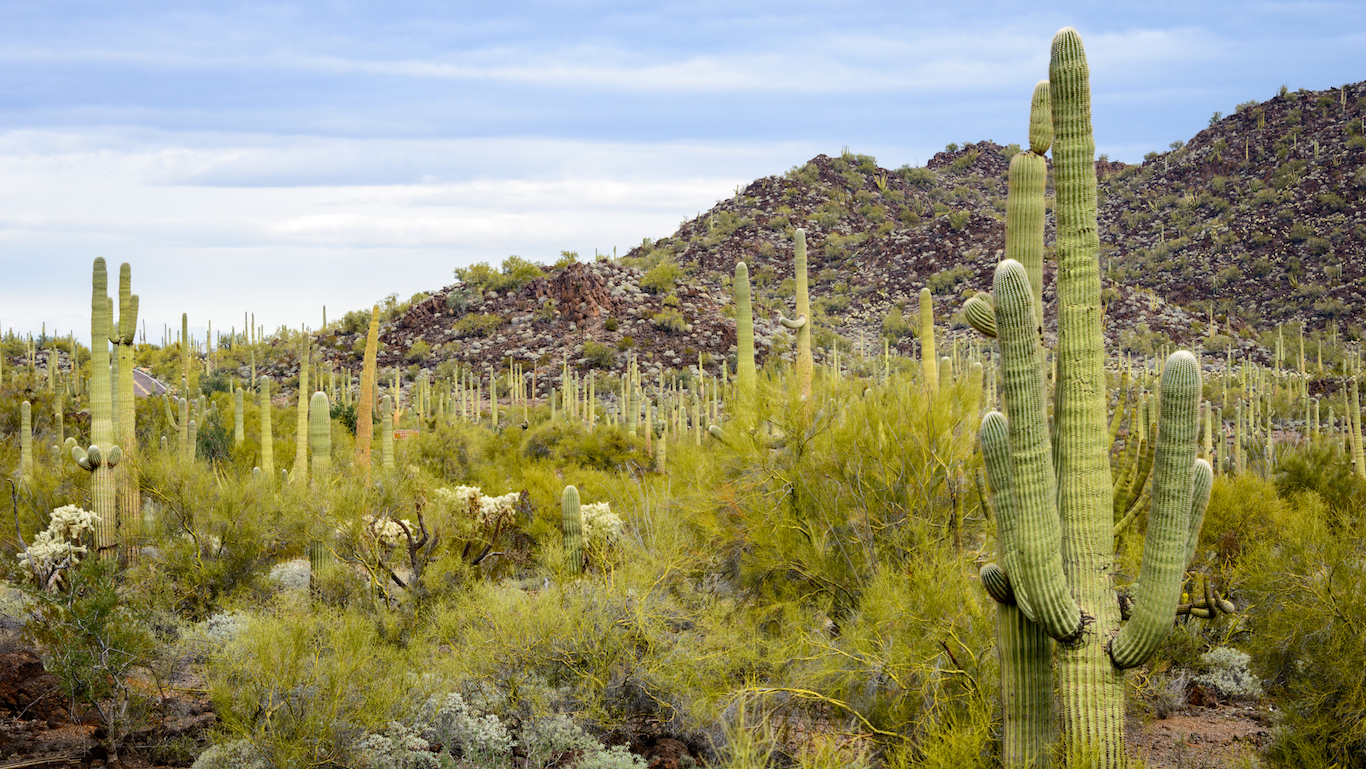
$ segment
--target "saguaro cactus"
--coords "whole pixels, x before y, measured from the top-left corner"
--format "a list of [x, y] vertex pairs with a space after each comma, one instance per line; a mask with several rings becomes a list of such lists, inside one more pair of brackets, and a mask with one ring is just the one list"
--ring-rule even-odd
[[562, 525], [564, 540], [566, 563], [569, 572], [573, 574], [582, 573], [584, 561], [582, 537], [582, 520], [579, 493], [574, 485], [565, 486], [562, 497]]
[[309, 337], [305, 333], [300, 357], [296, 428], [296, 450], [293, 473], [291, 477], [291, 483], [298, 484], [306, 483], [307, 479], [309, 432], [311, 428], [310, 417], [309, 382], [309, 354], [310, 350]]
[[926, 388], [932, 392], [938, 392], [939, 387], [938, 362], [935, 340], [933, 306], [933, 298], [929, 287], [924, 287], [919, 294], [919, 337], [922, 367]]
[[312, 395], [309, 406], [308, 439], [312, 447], [312, 470], [316, 480], [323, 480], [330, 474], [332, 443], [330, 405], [326, 394], [320, 391]]
[[381, 467], [386, 470], [391, 470], [395, 467], [394, 452], [394, 437], [393, 402], [391, 397], [386, 395], [380, 400], [380, 407], [383, 432], [381, 436]]
[[83, 450], [71, 440], [71, 455], [78, 465], [90, 472], [93, 508], [100, 520], [96, 533], [96, 546], [105, 556], [112, 556], [117, 534], [116, 497], [114, 470], [121, 457], [121, 451], [114, 443], [115, 438], [110, 370], [109, 345], [112, 307], [107, 292], [108, 279], [105, 259], [96, 257], [93, 267], [92, 286], [91, 376], [90, 389], [92, 446]]
[[782, 325], [796, 332], [795, 369], [801, 397], [808, 400], [812, 392], [813, 363], [811, 343], [811, 316], [808, 285], [806, 245], [804, 229], [799, 228], [795, 230], [794, 257], [795, 283], [794, 307], [796, 318], [791, 320], [780, 315], [779, 321]]
[[260, 376], [258, 382], [260, 413], [260, 468], [265, 479], [274, 479], [272, 412], [270, 390], [271, 378], [267, 376]]
[[734, 289], [736, 309], [737, 348], [738, 352], [737, 365], [737, 390], [742, 410], [752, 410], [756, 387], [756, 372], [753, 323], [751, 297], [751, 289], [747, 265], [743, 262], [738, 262], [735, 268]]
[[[1096, 219], [1096, 188], [1090, 120], [1088, 74], [1080, 38], [1070, 27], [1054, 37], [1050, 71], [1058, 241], [1058, 367], [1054, 436], [1049, 434], [1046, 364], [1038, 333], [1037, 296], [1025, 266], [1010, 258], [997, 267], [993, 299], [995, 324], [1002, 355], [1010, 458], [1008, 482], [993, 479], [1004, 548], [1000, 555], [1016, 604], [1025, 617], [1056, 642], [1056, 687], [1065, 759], [1078, 765], [1116, 767], [1124, 765], [1124, 671], [1145, 661], [1171, 628], [1190, 538], [1199, 534], [1193, 489], [1200, 386], [1198, 362], [1188, 352], [1173, 353], [1164, 368], [1150, 522], [1130, 620], [1123, 622], [1110, 579], [1113, 561], [1113, 491], [1110, 474]], [[1037, 755], [1008, 761], [1043, 763]], [[1040, 189], [1019, 192], [1012, 186], [1012, 194], [1040, 195]], [[996, 426], [1000, 415], [990, 415], [986, 422]], [[984, 422], [984, 452], [989, 440]]]
[[244, 392], [243, 388], [237, 387], [234, 393], [234, 446], [240, 446], [245, 439], [244, 420]]
[[30, 401], [26, 400], [21, 403], [21, 419], [20, 436], [21, 450], [20, 473], [21, 479], [25, 484], [31, 480], [33, 463], [31, 407]]
[[[119, 521], [124, 541], [129, 544], [140, 536], [141, 506], [137, 465], [136, 418], [136, 400], [134, 384], [135, 350], [139, 296], [131, 293], [131, 265], [126, 262], [121, 264], [119, 282], [118, 321], [109, 340], [115, 345], [118, 377], [117, 384], [117, 413], [116, 438], [125, 461], [116, 469], [118, 495], [122, 505], [122, 515]], [[124, 549], [130, 555], [137, 551], [130, 546]]]
[[355, 450], [356, 464], [368, 481], [370, 468], [371, 444], [373, 437], [372, 413], [375, 396], [377, 347], [378, 343], [379, 313], [378, 305], [373, 305], [365, 349], [360, 390], [360, 400], [357, 407], [356, 438], [356, 446]]

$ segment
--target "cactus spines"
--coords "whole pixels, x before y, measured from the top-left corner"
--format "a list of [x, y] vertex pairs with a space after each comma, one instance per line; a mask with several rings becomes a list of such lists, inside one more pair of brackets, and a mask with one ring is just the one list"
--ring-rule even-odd
[[240, 387], [236, 387], [234, 393], [234, 446], [240, 446], [245, 439], [244, 418], [244, 390]]
[[371, 446], [373, 435], [372, 410], [375, 398], [376, 363], [379, 323], [379, 309], [377, 303], [372, 310], [365, 348], [360, 391], [360, 401], [357, 408], [356, 440], [355, 456], [357, 465], [368, 482], [370, 468]]
[[794, 308], [796, 318], [790, 319], [780, 316], [779, 320], [783, 326], [796, 332], [795, 371], [798, 382], [800, 396], [804, 399], [809, 399], [812, 391], [812, 380], [814, 367], [811, 344], [811, 315], [809, 299], [805, 232], [801, 227], [794, 231], [794, 257], [795, 285]]
[[1171, 608], [1178, 603], [1191, 525], [1193, 476], [1196, 460], [1200, 382], [1199, 364], [1191, 353], [1179, 350], [1169, 358], [1162, 374], [1160, 405], [1159, 432], [1157, 436], [1151, 510], [1138, 581], [1139, 585], [1131, 617], [1111, 643], [1110, 655], [1117, 668], [1124, 669], [1134, 667], [1146, 660], [1166, 637], [1171, 627]]
[[257, 380], [259, 393], [260, 415], [260, 467], [263, 479], [274, 479], [272, 412], [270, 390], [271, 378], [267, 376], [259, 376]]
[[926, 388], [933, 392], [937, 392], [939, 385], [934, 329], [933, 298], [929, 287], [923, 287], [919, 294], [919, 335], [922, 365]]
[[320, 391], [312, 395], [309, 403], [307, 432], [308, 440], [312, 447], [312, 471], [316, 480], [324, 480], [330, 474], [332, 444], [330, 406], [327, 395]]
[[747, 411], [752, 408], [756, 385], [756, 373], [751, 295], [751, 290], [747, 265], [743, 262], [738, 262], [735, 267], [734, 290], [736, 309], [737, 349], [737, 386], [741, 408]]
[[1191, 507], [1187, 537], [1186, 555], [1182, 568], [1188, 568], [1194, 559], [1201, 529], [1211, 494], [1214, 475], [1213, 469], [1209, 463], [1199, 459], [1195, 464], [1193, 476]]
[[571, 574], [582, 573], [584, 562], [582, 535], [582, 519], [579, 493], [575, 486], [569, 485], [564, 488], [562, 499], [562, 525], [564, 540], [566, 566]]
[[31, 481], [33, 464], [31, 406], [29, 400], [23, 400], [20, 410], [21, 414], [20, 440], [21, 446], [20, 474], [22, 482], [27, 483]]
[[380, 407], [383, 433], [381, 437], [381, 467], [386, 470], [391, 470], [395, 467], [394, 454], [394, 438], [393, 401], [390, 396], [384, 396], [380, 402]]
[[308, 453], [309, 433], [311, 429], [310, 415], [309, 386], [310, 350], [309, 337], [305, 334], [303, 339], [299, 367], [299, 376], [296, 427], [296, 451], [291, 482], [297, 484], [306, 484], [308, 472]]

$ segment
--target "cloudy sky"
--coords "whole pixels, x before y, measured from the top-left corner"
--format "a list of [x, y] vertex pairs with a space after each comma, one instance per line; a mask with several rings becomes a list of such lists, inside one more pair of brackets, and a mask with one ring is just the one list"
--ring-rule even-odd
[[90, 263], [95, 256], [131, 263], [150, 342], [186, 311], [194, 328], [241, 326], [244, 311], [267, 327], [311, 325], [395, 293], [403, 297], [451, 283], [453, 267], [513, 255], [550, 262], [565, 248], [589, 257], [663, 235], [749, 181], [848, 147], [890, 167], [923, 163], [949, 141], [1022, 141], [1031, 85], [1046, 74], [1049, 39], [1067, 24], [1082, 32], [1091, 64], [1098, 151], [1128, 162], [1190, 136], [1241, 101], [1269, 98], [1282, 83], [1319, 90], [1366, 78], [1366, 4], [1351, 2], [936, 3], [834, 2], [529, 2], [240, 3], [8, 1], [0, 38], [0, 325], [18, 330], [73, 329], [88, 337]]

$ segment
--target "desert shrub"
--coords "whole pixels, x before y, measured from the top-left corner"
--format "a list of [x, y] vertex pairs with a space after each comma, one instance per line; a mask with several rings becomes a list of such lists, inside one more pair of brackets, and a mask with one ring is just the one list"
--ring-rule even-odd
[[645, 452], [642, 440], [632, 438], [622, 430], [597, 429], [590, 431], [578, 422], [556, 420], [543, 423], [527, 433], [522, 450], [526, 457], [536, 459], [549, 459], [560, 465], [575, 465], [607, 471], [626, 469], [630, 466], [647, 467], [653, 463]]
[[651, 316], [651, 321], [654, 326], [661, 330], [673, 333], [678, 333], [684, 331], [687, 325], [686, 320], [679, 310], [671, 308], [667, 308]]
[[367, 310], [348, 311], [343, 317], [340, 323], [340, 329], [343, 334], [364, 334], [368, 332], [371, 312]]
[[616, 353], [611, 346], [593, 340], [589, 340], [584, 343], [583, 356], [589, 368], [607, 369], [612, 367], [616, 361]]
[[424, 340], [418, 338], [409, 348], [405, 354], [404, 359], [411, 363], [424, 361], [430, 356], [431, 350], [430, 345]]
[[647, 271], [640, 281], [640, 286], [648, 292], [654, 294], [660, 294], [667, 293], [673, 290], [679, 278], [683, 277], [683, 269], [671, 259], [665, 259]]
[[401, 716], [411, 699], [425, 700], [427, 696], [413, 690], [415, 666], [402, 651], [382, 642], [372, 619], [359, 613], [298, 604], [292, 598], [251, 619], [244, 631], [226, 644], [210, 663], [210, 691], [223, 729], [229, 737], [247, 741], [271, 766], [351, 765], [365, 735], [384, 731], [385, 725]]
[[973, 269], [965, 265], [960, 265], [932, 275], [925, 284], [934, 295], [943, 295], [951, 292], [962, 282], [971, 278], [976, 274]]
[[495, 270], [486, 262], [477, 263], [468, 267], [454, 268], [455, 277], [468, 288], [482, 294], [489, 291], [504, 292], [517, 290], [527, 283], [544, 275], [542, 269], [537, 265], [516, 255], [505, 258], [501, 265], [501, 270]]
[[1293, 521], [1273, 537], [1263, 537], [1249, 546], [1240, 587], [1248, 602], [1251, 621], [1256, 630], [1247, 643], [1255, 671], [1266, 680], [1269, 692], [1280, 705], [1286, 719], [1268, 754], [1276, 766], [1356, 766], [1366, 763], [1366, 688], [1361, 684], [1366, 660], [1366, 553], [1361, 527], [1337, 528], [1331, 526], [1323, 506], [1311, 491], [1298, 496]]
[[882, 335], [893, 342], [912, 334], [911, 326], [906, 320], [900, 307], [894, 306], [888, 310], [882, 321]]
[[936, 177], [933, 171], [924, 167], [914, 167], [905, 165], [897, 169], [897, 172], [907, 184], [913, 187], [924, 188], [928, 188], [934, 186], [936, 182]]
[[458, 319], [452, 328], [458, 338], [487, 337], [506, 322], [503, 317], [489, 313], [481, 313], [477, 314], [468, 314]]

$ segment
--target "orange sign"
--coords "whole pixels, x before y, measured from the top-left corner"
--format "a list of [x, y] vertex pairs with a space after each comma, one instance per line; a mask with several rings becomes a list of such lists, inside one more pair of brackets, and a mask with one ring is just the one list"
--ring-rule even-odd
[[393, 436], [395, 440], [399, 440], [419, 436], [419, 429], [401, 429], [393, 431]]

